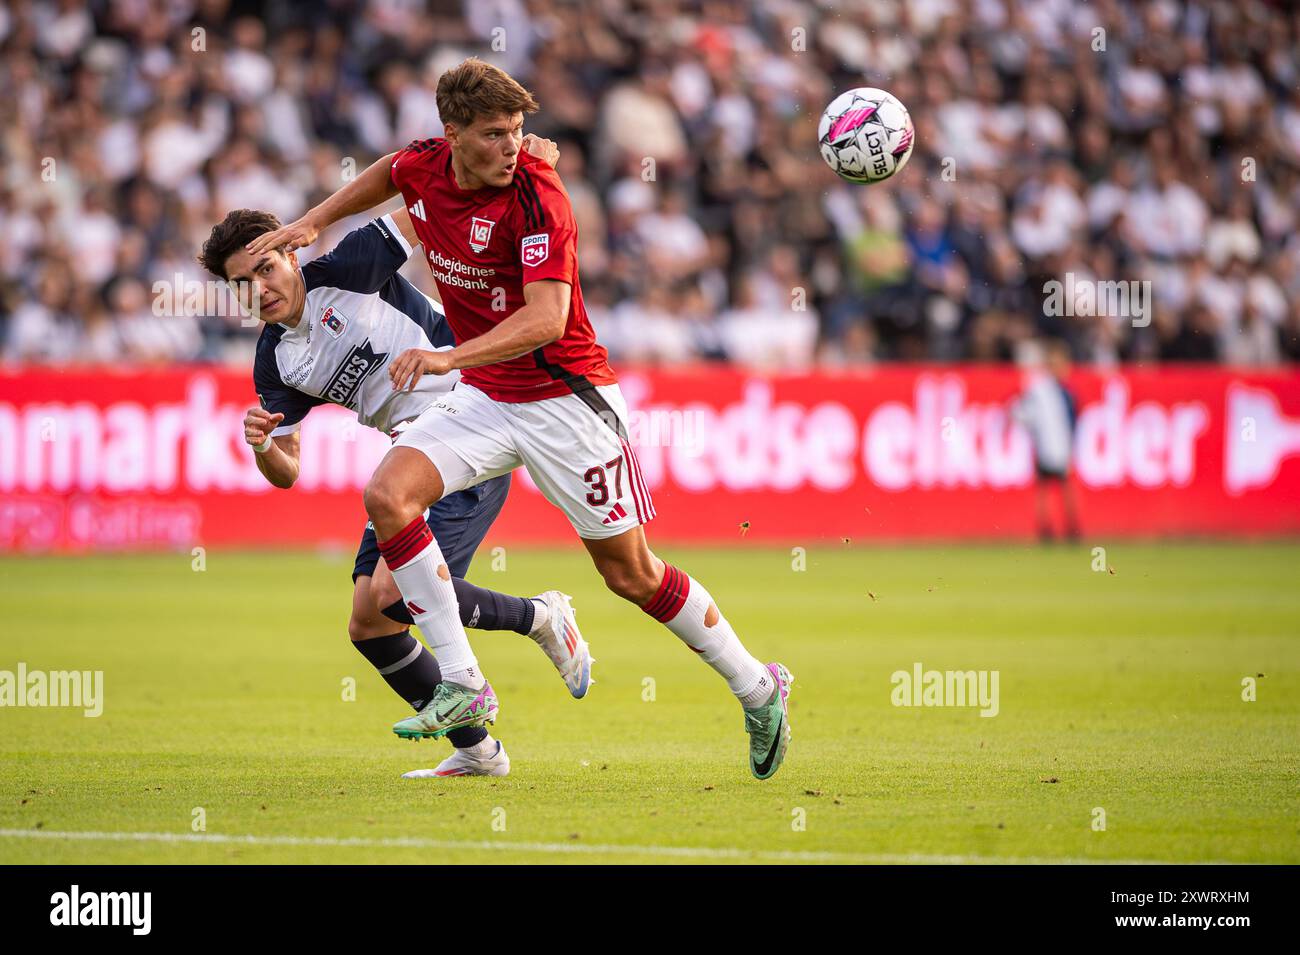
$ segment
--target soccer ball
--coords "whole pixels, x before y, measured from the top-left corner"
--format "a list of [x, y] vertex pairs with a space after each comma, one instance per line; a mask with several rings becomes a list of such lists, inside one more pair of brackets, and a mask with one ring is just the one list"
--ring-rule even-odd
[[822, 114], [818, 132], [821, 155], [834, 172], [846, 180], [857, 183], [872, 183], [887, 179], [903, 168], [912, 153], [914, 134], [912, 122], [905, 106], [889, 92], [875, 88], [857, 88], [837, 96]]

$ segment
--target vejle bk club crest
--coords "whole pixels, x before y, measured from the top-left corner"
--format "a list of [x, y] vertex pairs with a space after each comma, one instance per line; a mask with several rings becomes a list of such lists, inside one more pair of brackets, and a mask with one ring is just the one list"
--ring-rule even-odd
[[470, 247], [476, 253], [481, 253], [489, 244], [492, 232], [495, 225], [495, 221], [473, 216], [471, 223], [470, 234]]

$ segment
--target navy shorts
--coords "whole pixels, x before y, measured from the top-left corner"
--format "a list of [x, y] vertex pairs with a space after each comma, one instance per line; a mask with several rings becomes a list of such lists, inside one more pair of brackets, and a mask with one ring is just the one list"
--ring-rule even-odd
[[[452, 576], [465, 578], [474, 554], [502, 509], [509, 492], [511, 474], [505, 474], [445, 497], [429, 510], [426, 519]], [[372, 576], [381, 556], [373, 524], [367, 523], [360, 545], [352, 574], [353, 582], [360, 576]]]

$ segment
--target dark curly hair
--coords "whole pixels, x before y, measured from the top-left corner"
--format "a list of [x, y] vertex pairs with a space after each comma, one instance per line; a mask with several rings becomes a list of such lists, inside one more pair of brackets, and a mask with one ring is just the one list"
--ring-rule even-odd
[[257, 237], [281, 228], [281, 222], [274, 214], [260, 210], [240, 209], [230, 212], [221, 223], [215, 225], [197, 257], [197, 261], [210, 273], [224, 280], [228, 279], [225, 268], [227, 259]]

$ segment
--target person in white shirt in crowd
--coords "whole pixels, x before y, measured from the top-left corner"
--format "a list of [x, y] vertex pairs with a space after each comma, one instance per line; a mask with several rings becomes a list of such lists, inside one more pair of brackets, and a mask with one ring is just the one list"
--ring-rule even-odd
[[1033, 448], [1036, 479], [1036, 519], [1040, 539], [1047, 543], [1054, 539], [1050, 502], [1052, 489], [1057, 490], [1064, 513], [1064, 535], [1070, 540], [1079, 540], [1080, 530], [1077, 500], [1070, 479], [1077, 404], [1066, 383], [1070, 372], [1070, 355], [1065, 341], [1053, 340], [1042, 344], [1031, 342], [1022, 345], [1021, 363], [1024, 367], [1024, 389], [1012, 406], [1012, 417], [1026, 428]]

